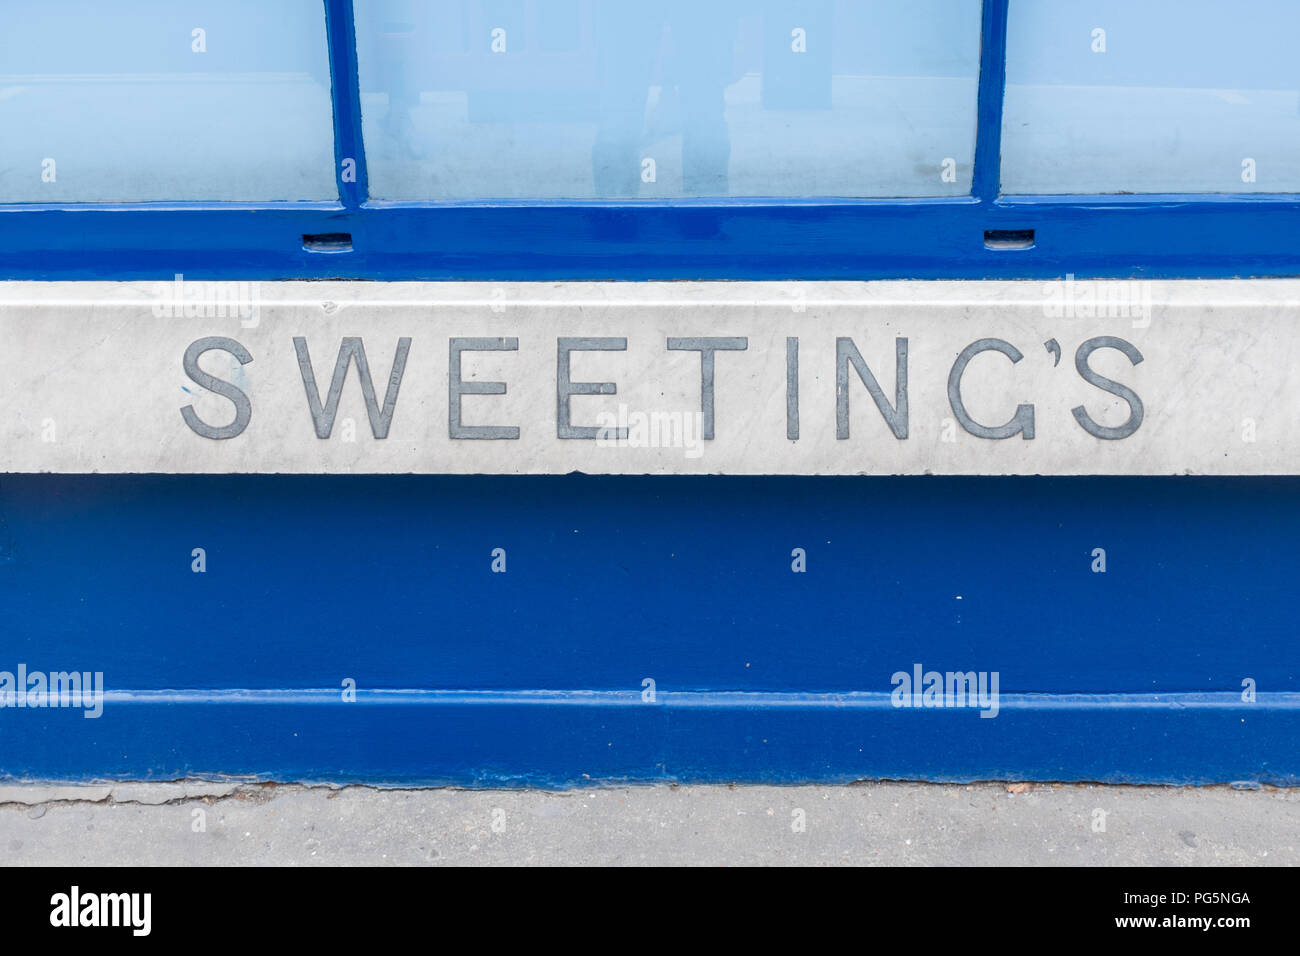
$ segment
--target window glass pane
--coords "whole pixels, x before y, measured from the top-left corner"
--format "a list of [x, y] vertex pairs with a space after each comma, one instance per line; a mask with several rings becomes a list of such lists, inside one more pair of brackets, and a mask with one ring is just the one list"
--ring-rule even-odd
[[883, 196], [968, 195], [974, 148], [980, 25], [980, 0], [362, 0], [356, 0], [358, 49], [371, 195], [381, 199], [603, 198]]
[[336, 200], [329, 70], [323, 4], [318, 0], [41, 0], [30, 3], [3, 3], [0, 14], [0, 202], [200, 200]]
[[1004, 193], [1300, 192], [1300, 62], [1294, 49], [1300, 32], [1300, 1], [1288, 0], [1011, 0], [1002, 149], [1002, 188]]

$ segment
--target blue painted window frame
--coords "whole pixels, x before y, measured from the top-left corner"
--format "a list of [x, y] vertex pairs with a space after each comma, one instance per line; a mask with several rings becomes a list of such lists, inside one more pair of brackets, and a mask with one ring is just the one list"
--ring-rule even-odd
[[[1080, 277], [1210, 278], [1300, 276], [1300, 194], [1206, 194], [1013, 196], [1000, 193], [999, 166], [1009, 0], [984, 0], [978, 94], [978, 129], [972, 192], [966, 197], [910, 199], [600, 201], [382, 202], [368, 199], [352, 0], [324, 0], [332, 78], [338, 202], [71, 204], [0, 204], [0, 279], [160, 279], [180, 272], [195, 278], [428, 280], [697, 279], [992, 279]], [[304, 248], [304, 235], [350, 234], [350, 251], [315, 251]], [[986, 232], [1034, 230], [1029, 248], [988, 247]], [[343, 179], [344, 159], [355, 159], [355, 181]]]

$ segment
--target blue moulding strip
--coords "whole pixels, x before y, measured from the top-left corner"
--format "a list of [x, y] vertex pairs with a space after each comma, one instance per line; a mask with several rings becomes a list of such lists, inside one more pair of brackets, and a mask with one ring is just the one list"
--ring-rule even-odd
[[[0, 707], [0, 777], [60, 779], [141, 778], [233, 774], [279, 779], [564, 786], [625, 780], [837, 781], [886, 777], [940, 780], [1007, 778], [1183, 783], [1300, 781], [1300, 649], [1294, 639], [1294, 582], [1300, 574], [1300, 478], [793, 478], [0, 476], [0, 671], [103, 673], [103, 710]], [[997, 706], [899, 707], [897, 675], [919, 670], [997, 676]], [[506, 572], [492, 571], [495, 548], [505, 549]], [[804, 549], [806, 571], [793, 571], [793, 549]]]
[[[368, 204], [357, 210], [338, 204], [277, 204], [264, 207], [204, 204], [115, 207], [0, 206], [0, 276], [10, 279], [169, 279], [178, 272], [189, 278], [249, 280], [344, 278], [383, 280], [808, 279], [957, 279], [1095, 277], [1190, 278], [1300, 276], [1300, 198], [1289, 196], [1171, 196], [1006, 197], [991, 203], [974, 199], [878, 200], [770, 204], [739, 202], [655, 205], [571, 204]], [[325, 255], [303, 249], [304, 235], [348, 234], [353, 250]], [[1032, 248], [988, 249], [985, 232], [1035, 230]]]
[[434, 696], [424, 703], [411, 698], [379, 705], [362, 695], [354, 704], [286, 698], [274, 707], [219, 699], [110, 701], [96, 722], [69, 711], [33, 711], [9, 717], [28, 726], [6, 732], [4, 776], [31, 779], [149, 779], [233, 775], [292, 781], [359, 781], [384, 783], [564, 787], [625, 782], [846, 782], [861, 779], [979, 780], [984, 779], [1079, 780], [1148, 784], [1297, 783], [1294, 741], [1300, 731], [1298, 695], [1261, 695], [1247, 716], [1238, 705], [1190, 707], [1177, 695], [1160, 706], [1142, 706], [1128, 698], [1096, 700], [1093, 706], [1036, 706], [1013, 701], [994, 721], [956, 710], [912, 713], [887, 706], [767, 706], [760, 698], [743, 704], [680, 706], [672, 693], [656, 704], [535, 702], [499, 699], [486, 703]]

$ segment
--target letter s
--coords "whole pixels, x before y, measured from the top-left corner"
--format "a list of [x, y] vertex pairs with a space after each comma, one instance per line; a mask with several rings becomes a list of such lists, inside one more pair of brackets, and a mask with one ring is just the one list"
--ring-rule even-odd
[[228, 398], [234, 404], [236, 412], [234, 421], [227, 426], [215, 427], [207, 424], [200, 419], [191, 405], [182, 408], [181, 413], [187, 425], [197, 434], [203, 437], [218, 440], [234, 438], [243, 432], [251, 419], [251, 403], [247, 395], [237, 387], [204, 372], [198, 366], [198, 358], [209, 350], [222, 350], [234, 355], [243, 366], [249, 363], [254, 359], [242, 344], [228, 337], [206, 337], [193, 342], [184, 353], [183, 366], [188, 377], [201, 387]]
[[1099, 374], [1090, 368], [1087, 362], [1092, 352], [1102, 348], [1113, 348], [1122, 352], [1135, 367], [1144, 360], [1139, 350], [1126, 340], [1111, 336], [1099, 336], [1084, 342], [1076, 352], [1075, 363], [1077, 372], [1085, 381], [1121, 398], [1130, 406], [1130, 416], [1125, 423], [1117, 427], [1110, 427], [1097, 424], [1088, 414], [1082, 405], [1073, 408], [1072, 413], [1081, 427], [1097, 438], [1109, 440], [1123, 439], [1134, 433], [1142, 423], [1144, 412], [1144, 405], [1134, 391]]

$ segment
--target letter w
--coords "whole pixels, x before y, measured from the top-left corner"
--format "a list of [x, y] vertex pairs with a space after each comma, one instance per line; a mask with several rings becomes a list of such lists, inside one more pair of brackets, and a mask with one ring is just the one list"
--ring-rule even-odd
[[330, 438], [349, 364], [355, 359], [373, 435], [377, 439], [385, 439], [388, 435], [409, 350], [411, 339], [404, 337], [399, 339], [382, 411], [379, 407], [362, 340], [358, 337], [346, 337], [342, 339], [327, 399], [323, 407], [320, 398], [306, 340], [297, 336], [293, 340], [309, 406], [318, 438]]

